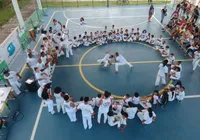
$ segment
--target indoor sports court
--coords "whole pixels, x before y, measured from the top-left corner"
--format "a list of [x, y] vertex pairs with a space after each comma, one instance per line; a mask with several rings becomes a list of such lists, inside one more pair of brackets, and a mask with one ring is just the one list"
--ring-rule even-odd
[[[150, 22], [147, 22], [149, 5], [137, 5], [125, 6], [98, 7], [60, 8], [48, 8], [47, 13], [48, 16], [43, 17], [45, 28], [47, 31], [53, 24], [53, 18], [59, 21], [69, 29], [69, 38], [72, 38], [87, 31], [87, 33], [98, 31], [103, 31], [106, 25], [109, 31], [114, 24], [116, 29], [121, 28], [129, 30], [138, 28], [141, 30], [146, 30], [151, 33], [156, 37], [162, 35], [167, 44], [170, 48], [170, 52], [173, 52], [177, 61], [182, 61], [182, 65], [183, 69], [181, 73], [181, 80], [185, 88], [186, 95], [184, 100], [181, 104], [176, 101], [169, 102], [165, 108], [153, 109], [157, 117], [155, 122], [150, 125], [143, 125], [137, 116], [134, 119], [127, 122], [127, 127], [122, 134], [117, 128], [102, 123], [98, 125], [97, 120], [97, 110], [95, 107], [96, 116], [92, 119], [93, 127], [89, 130], [84, 130], [80, 111], [77, 112], [77, 122], [71, 123], [67, 115], [60, 113], [56, 113], [52, 115], [48, 113], [47, 106], [37, 95], [37, 93], [26, 93], [20, 103], [20, 111], [23, 112], [23, 119], [19, 122], [13, 125], [9, 133], [9, 140], [42, 140], [46, 139], [51, 140], [59, 140], [63, 139], [72, 140], [78, 140], [82, 139], [89, 140], [97, 139], [112, 140], [126, 140], [130, 139], [143, 140], [157, 140], [161, 139], [166, 140], [174, 140], [178, 139], [185, 140], [197, 140], [199, 129], [198, 121], [200, 117], [200, 113], [195, 108], [200, 105], [200, 95], [199, 91], [200, 79], [200, 71], [199, 67], [192, 73], [192, 59], [186, 55], [180, 48], [177, 42], [169, 39], [169, 33], [161, 30], [168, 22], [174, 9], [168, 8], [168, 13], [164, 20], [163, 24], [160, 23], [161, 17], [160, 12], [164, 5], [154, 5], [155, 10], [155, 14]], [[58, 62], [53, 71], [52, 85], [52, 89], [59, 85], [65, 93], [69, 93], [76, 102], [83, 96], [96, 97], [98, 93], [103, 93], [107, 91], [111, 92], [115, 100], [121, 99], [124, 95], [128, 93], [132, 96], [138, 91], [141, 97], [149, 95], [155, 90], [161, 90], [166, 86], [155, 87], [155, 82], [158, 70], [158, 66], [164, 59], [154, 47], [143, 42], [137, 41], [135, 42], [115, 42], [110, 44], [85, 46], [73, 49], [73, 55], [68, 59], [64, 56], [59, 57]], [[97, 63], [98, 59], [103, 58], [108, 49], [110, 54], [117, 52], [123, 55], [126, 59], [134, 67], [123, 66], [119, 67], [119, 72], [115, 73], [114, 63], [105, 70], [101, 64]], [[22, 81], [32, 77], [32, 70], [25, 66], [21, 68]], [[40, 52], [40, 45], [43, 39], [38, 35], [35, 42], [30, 43], [30, 48]], [[84, 17], [86, 25], [80, 26], [80, 17]], [[27, 52], [23, 53], [19, 61], [24, 61]], [[166, 83], [172, 83], [168, 77]], [[19, 67], [17, 63], [12, 67]], [[9, 104], [14, 105], [12, 99]], [[55, 109], [56, 111], [56, 104], [54, 104]]]

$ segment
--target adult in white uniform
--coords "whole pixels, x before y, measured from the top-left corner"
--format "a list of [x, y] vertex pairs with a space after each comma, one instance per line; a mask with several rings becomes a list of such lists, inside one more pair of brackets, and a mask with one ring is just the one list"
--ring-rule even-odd
[[137, 115], [142, 122], [142, 124], [151, 124], [154, 120], [155, 122], [156, 116], [156, 115], [152, 110], [152, 108], [147, 108], [149, 109], [145, 109], [140, 112], [137, 113]]
[[106, 123], [107, 119], [107, 114], [109, 110], [110, 106], [112, 102], [110, 98], [109, 99], [110, 95], [109, 92], [105, 91], [104, 96], [102, 96], [99, 102], [99, 106], [98, 113], [97, 122], [100, 123], [102, 113], [103, 115], [104, 113], [104, 123]]
[[185, 96], [185, 88], [184, 87], [180, 87], [180, 88], [176, 93], [176, 99], [180, 102], [182, 102]]
[[88, 129], [87, 128], [91, 129], [92, 127], [92, 116], [96, 115], [95, 114], [91, 105], [88, 104], [89, 100], [89, 97], [85, 97], [84, 99], [84, 103], [80, 103], [77, 108], [77, 110], [81, 110], [82, 114], [82, 117], [84, 129]]
[[53, 26], [54, 34], [62, 31], [62, 26], [61, 22], [55, 19], [53, 19], [53, 23], [54, 27]]
[[165, 79], [167, 75], [168, 71], [168, 67], [166, 66], [168, 62], [168, 60], [164, 60], [163, 63], [162, 63], [158, 66], [159, 70], [157, 74], [156, 83], [155, 81], [155, 86], [158, 86], [160, 82], [160, 80], [162, 84], [166, 84], [166, 80]]
[[197, 67], [200, 61], [200, 47], [198, 50], [194, 52], [194, 58], [192, 63], [193, 69], [192, 68], [193, 72]]
[[32, 69], [34, 71], [35, 66], [37, 65], [38, 60], [39, 59], [35, 57], [30, 53], [29, 52], [28, 57], [26, 63], [28, 67]]
[[72, 49], [73, 43], [67, 39], [63, 40], [63, 38], [61, 38], [60, 41], [61, 41], [60, 45], [63, 49], [64, 47], [66, 51], [66, 57], [69, 58], [69, 54], [72, 55], [73, 55]]
[[124, 65], [128, 65], [130, 68], [133, 67], [122, 55], [117, 52], [115, 54], [115, 61], [116, 61], [115, 66], [115, 70], [116, 74], [118, 71], [118, 67]]
[[65, 102], [64, 100], [64, 106], [68, 115], [71, 122], [76, 122], [77, 121], [76, 114], [76, 110], [75, 105], [70, 96], [69, 95], [65, 95], [64, 98]]
[[103, 63], [104, 65], [104, 69], [106, 69], [108, 64], [112, 65], [111, 64], [111, 62], [110, 62], [113, 57], [113, 55], [110, 55], [107, 51], [106, 54], [104, 57], [105, 58], [99, 59], [96, 61], [101, 64]]
[[62, 111], [64, 115], [66, 113], [64, 105], [64, 99], [62, 95], [62, 89], [60, 87], [56, 87], [55, 89], [54, 87], [54, 96], [56, 100], [57, 108], [58, 113], [60, 113], [61, 107], [62, 109]]
[[[35, 77], [38, 82], [38, 83], [40, 86], [44, 84], [51, 83], [50, 79], [47, 74], [40, 72], [40, 71], [36, 66], [35, 68]], [[47, 76], [44, 76], [45, 75]]]
[[18, 80], [18, 78], [21, 79], [21, 76], [17, 73], [13, 71], [5, 71], [4, 74], [4, 78], [9, 86], [11, 86], [14, 90], [17, 95], [18, 95], [21, 93], [20, 86], [21, 88], [21, 84]]

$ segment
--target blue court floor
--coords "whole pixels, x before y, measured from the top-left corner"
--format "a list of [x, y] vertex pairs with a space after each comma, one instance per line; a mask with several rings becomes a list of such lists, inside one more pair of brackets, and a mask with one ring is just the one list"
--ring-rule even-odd
[[[48, 17], [44, 17], [44, 21], [47, 30], [53, 24], [51, 20], [55, 18], [65, 24], [70, 31], [70, 38], [77, 36], [85, 31], [90, 32], [99, 31], [103, 30], [106, 24], [110, 30], [111, 25], [115, 24], [116, 28], [130, 29], [135, 28], [145, 29], [149, 32], [153, 33], [155, 37], [159, 37], [159, 35], [163, 35], [170, 47], [170, 52], [174, 53], [177, 61], [181, 59], [183, 68], [181, 79], [186, 90], [186, 98], [181, 105], [175, 101], [167, 105], [165, 109], [158, 108], [155, 112], [157, 116], [156, 121], [150, 125], [144, 126], [137, 117], [129, 121], [123, 134], [117, 128], [108, 126], [108, 124], [97, 124], [96, 117], [93, 120], [93, 128], [90, 130], [84, 130], [81, 116], [79, 111], [77, 114], [79, 120], [75, 123], [71, 123], [67, 115], [57, 113], [53, 115], [49, 114], [45, 105], [41, 104], [41, 100], [36, 93], [27, 93], [20, 102], [21, 111], [24, 115], [24, 119], [12, 126], [8, 140], [61, 140], [65, 139], [70, 140], [78, 140], [82, 139], [89, 140], [113, 140], [127, 140], [131, 139], [140, 140], [179, 140], [198, 140], [200, 127], [198, 123], [200, 117], [200, 113], [195, 107], [200, 106], [199, 90], [200, 80], [200, 71], [199, 66], [193, 74], [192, 72], [192, 62], [178, 47], [178, 43], [168, 40], [170, 34], [161, 31], [162, 26], [160, 23], [160, 13], [162, 5], [155, 5], [155, 14], [151, 23], [147, 23], [148, 6], [145, 5], [141, 6], [130, 6], [103, 8], [104, 7], [94, 8], [80, 8], [58, 9], [48, 9]], [[74, 55], [68, 59], [64, 57], [59, 58], [59, 62], [54, 70], [52, 88], [59, 86], [66, 92], [73, 96], [76, 102], [82, 96], [96, 97], [99, 91], [103, 91], [107, 90], [117, 96], [122, 96], [128, 93], [132, 95], [137, 91], [142, 96], [148, 95], [155, 89], [154, 85], [159, 64], [163, 59], [158, 52], [151, 47], [143, 43], [135, 43], [121, 42], [98, 46], [81, 47], [73, 50]], [[97, 64], [96, 60], [103, 57], [108, 49], [112, 55], [116, 52], [120, 52], [127, 60], [133, 64], [132, 70], [127, 66], [119, 67], [119, 74], [114, 74], [114, 65], [112, 65], [105, 71], [102, 66]], [[25, 68], [22, 75], [24, 80], [31, 77], [31, 70]], [[31, 44], [31, 47], [38, 51], [42, 39], [38, 37], [38, 41]], [[79, 22], [80, 17], [84, 17], [88, 25], [80, 27]], [[170, 17], [168, 16], [164, 21], [164, 25], [168, 22]], [[172, 13], [172, 9], [168, 9], [168, 13]], [[159, 90], [164, 86], [160, 86], [156, 88]]]

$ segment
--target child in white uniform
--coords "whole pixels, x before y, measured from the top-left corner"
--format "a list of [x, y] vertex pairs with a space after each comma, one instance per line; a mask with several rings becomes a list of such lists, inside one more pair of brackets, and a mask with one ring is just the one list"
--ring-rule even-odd
[[162, 57], [169, 57], [170, 55], [169, 45], [168, 47], [167, 45], [165, 49], [163, 49], [163, 51], [161, 53]]
[[99, 106], [98, 113], [97, 122], [100, 123], [102, 113], [103, 115], [104, 113], [104, 123], [106, 123], [107, 119], [107, 114], [109, 110], [109, 108], [111, 104], [111, 99], [109, 97], [110, 94], [106, 91], [105, 90], [104, 96], [102, 96], [99, 102]]
[[159, 68], [159, 69], [156, 80], [155, 85], [156, 86], [158, 86], [161, 80], [161, 83], [165, 85], [166, 84], [166, 80], [165, 79], [168, 72], [168, 67], [166, 66], [168, 62], [168, 60], [164, 60], [163, 63], [160, 64], [158, 68]]
[[170, 65], [174, 65], [175, 63], [175, 57], [173, 53], [171, 53], [168, 59], [168, 64]]
[[99, 59], [96, 61], [101, 64], [104, 63], [104, 69], [106, 69], [108, 64], [112, 65], [111, 64], [111, 62], [110, 62], [113, 57], [113, 55], [110, 55], [107, 51], [106, 54], [104, 57], [105, 58]]
[[181, 76], [180, 72], [180, 68], [178, 67], [176, 67], [175, 70], [171, 70], [170, 73], [170, 79], [175, 80], [179, 80]]
[[117, 121], [115, 118], [115, 116], [113, 112], [111, 111], [109, 111], [108, 114], [108, 124], [111, 126], [115, 126], [116, 124], [119, 129], [120, 127], [120, 121]]
[[64, 98], [64, 106], [67, 113], [71, 122], [76, 122], [77, 121], [76, 114], [76, 110], [75, 105], [70, 96], [69, 95], [65, 95]]
[[132, 100], [135, 105], [138, 105], [140, 102], [140, 97], [138, 92], [135, 92], [133, 97]]
[[128, 107], [127, 108], [123, 107], [123, 111], [127, 113], [128, 115], [128, 119], [133, 119], [134, 118], [136, 113], [137, 113], [138, 108], [134, 106], [135, 105], [131, 102], [128, 102]]
[[180, 88], [176, 93], [176, 99], [181, 103], [183, 100], [185, 96], [185, 88], [184, 87], [180, 87]]
[[62, 111], [64, 115], [66, 113], [64, 105], [64, 100], [62, 96], [62, 92], [60, 91], [62, 91], [60, 87], [56, 87], [54, 90], [54, 96], [56, 100], [57, 108], [58, 114], [60, 111], [62, 107]]
[[154, 92], [153, 92], [151, 101], [152, 105], [155, 105], [156, 109], [158, 108], [158, 104], [159, 94], [158, 90], [154, 90]]
[[48, 111], [53, 115], [55, 113], [53, 103], [52, 97], [50, 92], [51, 91], [46, 88], [44, 88], [42, 92], [42, 95], [41, 96], [45, 103], [48, 107]]
[[116, 74], [118, 71], [118, 67], [124, 65], [128, 65], [130, 68], [133, 67], [122, 55], [117, 52], [115, 54], [115, 61], [116, 61], [115, 66], [115, 70]]
[[84, 129], [87, 129], [87, 126], [90, 130], [92, 127], [92, 116], [96, 115], [95, 114], [91, 106], [91, 105], [88, 104], [89, 98], [90, 97], [85, 97], [84, 99], [84, 103], [80, 103], [77, 108], [77, 110], [81, 110], [82, 114], [82, 117]]
[[149, 109], [145, 109], [140, 112], [137, 113], [137, 115], [142, 122], [142, 124], [151, 124], [154, 120], [155, 122], [156, 116], [156, 115], [152, 110], [151, 108], [147, 108]]

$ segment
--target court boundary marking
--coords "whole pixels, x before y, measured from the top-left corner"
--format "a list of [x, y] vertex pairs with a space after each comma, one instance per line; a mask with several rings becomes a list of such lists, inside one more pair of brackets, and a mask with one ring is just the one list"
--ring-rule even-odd
[[[94, 49], [102, 45], [97, 45], [95, 46], [94, 46], [88, 50], [82, 55], [80, 60], [79, 63], [79, 72], [81, 76], [81, 77], [87, 85], [93, 89], [94, 90], [102, 94], [104, 94], [105, 91], [102, 90], [98, 88], [88, 81], [86, 77], [84, 76], [82, 68], [82, 61], [87, 54]], [[165, 88], [169, 86], [171, 83], [172, 85], [173, 80], [170, 80], [169, 82], [163, 89], [159, 90], [159, 93], [163, 92]], [[153, 49], [155, 50], [157, 49], [153, 48], [149, 45], [139, 42], [133, 42], [137, 44], [137, 43], [145, 46], [149, 46], [148, 47]], [[111, 95], [115, 98], [119, 98], [119, 99], [123, 98], [123, 96], [119, 96], [114, 94]], [[148, 96], [152, 94], [151, 92], [150, 94], [144, 95], [146, 96], [140, 96], [143, 97]]]

